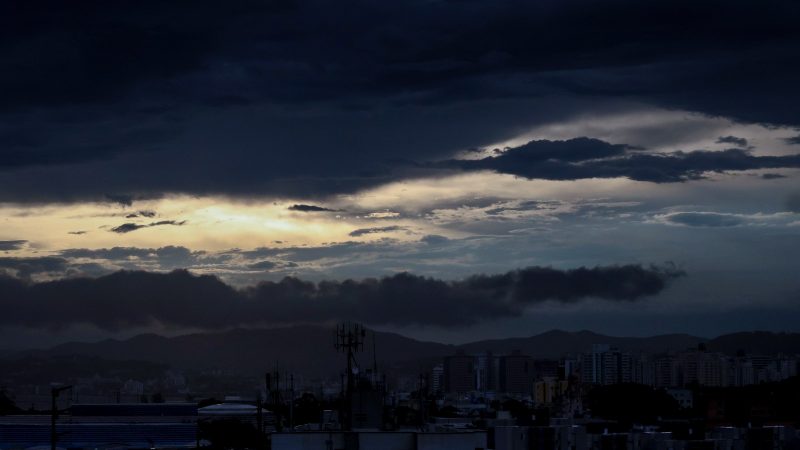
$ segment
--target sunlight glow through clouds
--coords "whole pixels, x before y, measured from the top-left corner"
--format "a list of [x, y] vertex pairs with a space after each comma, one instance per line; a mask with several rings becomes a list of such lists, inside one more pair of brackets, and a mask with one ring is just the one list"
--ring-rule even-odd
[[471, 159], [493, 155], [494, 148], [516, 147], [533, 140], [564, 140], [584, 136], [600, 139], [613, 144], [631, 145], [655, 152], [691, 151], [700, 149], [719, 150], [738, 147], [729, 143], [716, 141], [722, 136], [733, 136], [745, 139], [748, 143], [744, 148], [752, 146], [756, 154], [777, 156], [796, 153], [797, 148], [785, 140], [798, 134], [795, 128], [740, 123], [728, 118], [710, 116], [686, 111], [661, 109], [648, 106], [641, 106], [632, 110], [611, 114], [581, 114], [570, 120], [540, 125], [509, 139], [486, 146], [483, 152], [470, 152], [464, 155]]
[[[33, 209], [5, 205], [0, 207], [0, 214], [3, 218], [3, 237], [20, 236], [31, 243], [28, 252], [66, 248], [97, 248], [121, 246], [156, 247], [166, 245], [180, 245], [208, 250], [221, 250], [234, 247], [253, 247], [265, 245], [274, 245], [273, 241], [278, 240], [297, 245], [318, 245], [347, 234], [352, 227], [336, 217], [325, 214], [316, 215], [292, 213], [286, 210], [287, 205], [270, 202], [255, 203], [234, 202], [211, 197], [202, 198], [179, 196], [171, 196], [156, 200], [137, 201], [132, 206], [92, 203], [84, 203], [69, 205], [54, 205]], [[125, 233], [114, 233], [112, 229], [124, 224], [137, 224], [145, 227]], [[168, 220], [185, 221], [184, 225], [149, 225]], [[141, 211], [155, 211], [154, 217], [142, 216]]]

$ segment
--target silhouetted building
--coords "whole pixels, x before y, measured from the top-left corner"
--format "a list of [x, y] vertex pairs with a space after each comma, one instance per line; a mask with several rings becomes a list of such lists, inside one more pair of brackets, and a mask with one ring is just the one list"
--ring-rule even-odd
[[500, 381], [500, 389], [502, 392], [522, 394], [532, 394], [534, 373], [533, 368], [533, 359], [529, 356], [521, 354], [519, 351], [514, 351], [511, 355], [507, 355], [500, 357], [499, 371]]
[[498, 388], [498, 378], [499, 374], [497, 357], [488, 351], [475, 356], [475, 379], [476, 383], [475, 390], [484, 392], [489, 391], [496, 391]]
[[440, 393], [444, 391], [444, 364], [440, 364], [432, 367], [431, 378], [431, 389], [433, 393]]
[[455, 355], [449, 356], [444, 359], [444, 388], [445, 392], [458, 393], [464, 393], [474, 391], [476, 386], [475, 375], [475, 357], [459, 352]]

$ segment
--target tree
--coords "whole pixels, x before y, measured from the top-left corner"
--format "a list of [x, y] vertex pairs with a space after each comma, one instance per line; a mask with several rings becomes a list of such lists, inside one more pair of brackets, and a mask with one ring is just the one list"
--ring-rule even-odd
[[15, 403], [7, 394], [5, 390], [0, 390], [0, 415], [17, 414], [21, 412], [21, 409], [17, 407]]
[[594, 416], [609, 419], [614, 419], [626, 421], [646, 422], [654, 422], [660, 417], [676, 416], [680, 409], [679, 403], [671, 396], [664, 391], [640, 384], [627, 383], [607, 386], [597, 386], [588, 394], [588, 404]]
[[235, 419], [219, 419], [200, 423], [200, 437], [210, 442], [213, 449], [235, 449], [233, 450], [261, 448], [262, 437], [256, 428], [251, 424], [245, 423]]

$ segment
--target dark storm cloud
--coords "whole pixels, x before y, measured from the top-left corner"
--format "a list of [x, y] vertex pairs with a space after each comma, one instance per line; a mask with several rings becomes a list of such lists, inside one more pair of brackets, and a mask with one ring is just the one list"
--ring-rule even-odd
[[120, 260], [134, 258], [148, 258], [156, 255], [157, 249], [132, 247], [112, 247], [114, 248], [92, 249], [81, 248], [75, 249], [66, 249], [59, 252], [60, 255], [67, 258], [84, 258], [99, 259]]
[[348, 236], [354, 237], [358, 237], [370, 234], [387, 233], [387, 232], [402, 231], [407, 229], [406, 227], [393, 225], [393, 226], [366, 228], [357, 229], [350, 232]]
[[[95, 260], [128, 266], [129, 264], [142, 264], [147, 265], [153, 263], [157, 264], [161, 269], [168, 269], [192, 267], [204, 262], [217, 263], [228, 258], [224, 255], [210, 255], [203, 251], [194, 251], [182, 246], [165, 246], [158, 248], [120, 247], [94, 249], [80, 248], [66, 249], [59, 252], [59, 256], [70, 260], [81, 259]], [[72, 266], [77, 264], [73, 261]]]
[[147, 227], [146, 225], [142, 225], [133, 223], [126, 223], [113, 228], [110, 231], [121, 234], [128, 233], [143, 228]]
[[33, 201], [100, 199], [105, 191], [120, 195], [121, 204], [170, 192], [246, 195], [287, 194], [318, 197], [390, 181], [406, 174], [391, 173], [396, 160], [431, 161], [445, 158], [454, 151], [494, 143], [534, 124], [571, 117], [588, 105], [615, 99], [731, 117], [741, 121], [797, 125], [800, 31], [800, 5], [790, 0], [745, 1], [613, 0], [450, 2], [411, 0], [392, 2], [356, 1], [345, 4], [310, 0], [247, 2], [220, 8], [218, 3], [202, 0], [186, 4], [151, 0], [122, 3], [91, 0], [79, 4], [42, 0], [13, 0], [0, 4], [0, 85], [4, 93], [0, 105], [4, 128], [0, 129], [0, 184], [16, 188], [2, 191], [2, 200]]
[[[2, 147], [2, 159], [0, 159], [0, 170], [5, 170], [33, 166], [65, 165], [112, 158], [118, 154], [126, 152], [138, 152], [158, 149], [158, 145], [176, 134], [176, 130], [157, 130], [147, 129], [131, 130], [124, 124], [116, 125], [117, 129], [107, 124], [102, 128], [98, 129], [91, 126], [80, 126], [72, 124], [58, 129], [47, 139], [36, 143], [10, 144]], [[38, 130], [32, 129], [26, 131], [41, 138]]]
[[730, 136], [722, 136], [717, 138], [716, 143], [721, 144], [730, 144], [734, 145], [738, 147], [747, 147], [748, 143], [747, 139], [728, 135]]
[[156, 323], [172, 326], [200, 328], [217, 328], [250, 324], [277, 324], [303, 322], [321, 322], [349, 319], [375, 324], [458, 326], [494, 319], [518, 316], [531, 306], [546, 301], [577, 302], [587, 298], [599, 298], [611, 301], [633, 301], [660, 293], [671, 279], [683, 274], [675, 270], [629, 265], [562, 270], [539, 267], [526, 268], [499, 275], [477, 275], [451, 282], [404, 273], [379, 279], [310, 282], [288, 277], [279, 282], [264, 282], [238, 291], [212, 276], [194, 276], [185, 271], [175, 271], [168, 274], [141, 272], [119, 272], [97, 278], [65, 279], [34, 284], [9, 277], [0, 277], [0, 290], [9, 294], [0, 298], [0, 307], [4, 311], [0, 323], [19, 326], [57, 328], [75, 324], [91, 324], [104, 329], [117, 330]]
[[774, 156], [755, 156], [743, 149], [730, 149], [722, 151], [702, 151], [663, 153], [646, 153], [624, 146], [610, 144], [600, 140], [583, 137], [564, 141], [539, 140], [505, 150], [497, 155], [477, 160], [450, 160], [434, 163], [432, 167], [468, 170], [489, 170], [534, 179], [569, 180], [589, 178], [603, 178], [626, 177], [634, 180], [661, 183], [679, 182], [704, 178], [704, 172], [718, 172], [776, 168], [800, 168], [800, 155]]
[[[746, 1], [653, 1], [645, 5], [629, 0], [598, 3], [589, 1], [519, 3], [510, 1], [458, 3], [417, 1], [383, 2], [356, 1], [345, 6], [316, 1], [249, 2], [221, 10], [215, 2], [196, 1], [189, 10], [182, 4], [146, 1], [121, 5], [95, 0], [76, 6], [53, 1], [6, 1], [0, 15], [8, 65], [0, 81], [10, 88], [3, 105], [7, 108], [81, 103], [96, 104], [122, 99], [146, 87], [165, 97], [139, 109], [161, 111], [188, 94], [193, 101], [222, 107], [268, 100], [292, 102], [376, 95], [400, 91], [427, 93], [421, 100], [442, 99], [526, 91], [522, 86], [498, 86], [495, 79], [514, 74], [557, 76], [561, 72], [591, 73], [664, 64], [671, 70], [660, 70], [647, 79], [627, 79], [627, 94], [642, 94], [641, 90], [689, 91], [706, 78], [748, 61], [751, 52], [767, 46], [772, 51], [761, 55], [762, 66], [734, 72], [704, 89], [725, 92], [752, 81], [749, 92], [769, 92], [785, 86], [790, 74], [777, 74], [763, 70], [767, 63], [781, 63], [784, 70], [797, 71], [791, 52], [799, 34], [794, 24], [799, 10], [794, 1], [774, 0], [756, 5]], [[619, 89], [620, 79], [610, 79], [596, 89]], [[192, 82], [186, 87], [169, 84], [177, 78]]]
[[438, 245], [446, 243], [450, 241], [447, 237], [439, 235], [427, 235], [420, 238], [420, 241], [430, 245]]
[[0, 251], [6, 251], [17, 250], [23, 247], [27, 242], [26, 240], [5, 240], [0, 242]]
[[275, 262], [266, 260], [251, 264], [248, 266], [250, 269], [261, 270], [269, 270], [274, 268], [278, 265]]
[[151, 223], [148, 225], [149, 227], [167, 225], [182, 226], [186, 224], [186, 221], [166, 220], [162, 220], [164, 221], [159, 221]]
[[113, 203], [117, 203], [123, 206], [131, 206], [134, 200], [133, 196], [124, 194], [104, 194], [105, 198], [109, 201]]
[[288, 258], [294, 261], [305, 262], [311, 262], [323, 259], [334, 258], [340, 258], [344, 255], [375, 253], [388, 253], [394, 248], [398, 241], [386, 238], [382, 238], [374, 241], [364, 242], [348, 241], [319, 246], [305, 247], [300, 246], [283, 248], [273, 247], [261, 247], [251, 250], [232, 250], [222, 255], [235, 256], [241, 256], [250, 260], [272, 259], [279, 256]]
[[299, 204], [295, 204], [288, 207], [289, 210], [303, 212], [335, 212], [336, 210], [318, 206], [314, 205]]
[[153, 222], [149, 224], [125, 223], [116, 227], [110, 229], [110, 231], [115, 233], [122, 234], [128, 233], [134, 231], [144, 228], [146, 228], [166, 225], [183, 226], [187, 221], [164, 220], [164, 221]]
[[[44, 273], [55, 272], [61, 275], [67, 269], [68, 265], [66, 259], [55, 257], [0, 257], [0, 277], [5, 273], [9, 273], [22, 279], [27, 279], [34, 275]], [[4, 291], [0, 287], [0, 291], [6, 295]]]
[[155, 217], [156, 213], [153, 211], [145, 210], [134, 213], [126, 214], [125, 218], [137, 218], [141, 216], [142, 217], [151, 218]]
[[665, 216], [665, 220], [671, 223], [695, 227], [730, 227], [742, 225], [746, 223], [744, 219], [735, 215], [707, 212], [682, 212], [678, 213], [673, 213]]

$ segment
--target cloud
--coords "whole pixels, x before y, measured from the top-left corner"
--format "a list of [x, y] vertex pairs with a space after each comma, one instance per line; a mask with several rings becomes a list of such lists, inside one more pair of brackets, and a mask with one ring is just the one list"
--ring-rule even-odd
[[593, 178], [606, 178], [625, 177], [633, 180], [660, 183], [681, 182], [705, 178], [704, 172], [717, 172], [800, 167], [800, 154], [781, 156], [755, 156], [742, 149], [730, 149], [722, 151], [702, 151], [662, 153], [646, 153], [621, 145], [615, 145], [599, 140], [585, 137], [561, 141], [537, 140], [521, 146], [508, 149], [497, 155], [475, 160], [448, 160], [435, 163], [429, 166], [445, 169], [457, 169], [469, 171], [486, 170], [515, 175], [531, 179], [569, 180]]
[[81, 248], [71, 249], [66, 249], [59, 252], [61, 256], [69, 258], [80, 258], [103, 259], [117, 260], [133, 258], [146, 258], [156, 254], [156, 249], [151, 249], [132, 247], [112, 247], [114, 248], [94, 249]]
[[8, 294], [0, 298], [0, 324], [42, 328], [58, 328], [78, 324], [90, 324], [106, 330], [120, 330], [157, 323], [168, 326], [213, 329], [232, 326], [356, 320], [371, 324], [455, 326], [520, 315], [530, 307], [545, 301], [576, 302], [589, 298], [598, 298], [610, 301], [634, 301], [663, 292], [670, 279], [684, 275], [674, 269], [628, 265], [561, 270], [542, 267], [532, 267], [497, 275], [475, 275], [459, 281], [446, 281], [404, 273], [378, 279], [310, 282], [288, 277], [279, 282], [264, 282], [238, 291], [212, 276], [195, 276], [184, 270], [163, 274], [143, 272], [118, 272], [96, 278], [63, 279], [49, 282], [31, 283], [9, 277], [0, 277], [0, 290]]
[[716, 143], [721, 144], [730, 144], [734, 145], [738, 147], [747, 147], [748, 143], [747, 139], [729, 135], [730, 136], [721, 136], [717, 138]]
[[162, 221], [160, 221], [151, 223], [148, 225], [149, 227], [167, 225], [182, 226], [186, 224], [186, 221], [166, 220]]
[[205, 265], [215, 265], [225, 262], [229, 259], [227, 255], [210, 254], [204, 251], [193, 251], [185, 247], [172, 245], [156, 248], [126, 247], [101, 248], [97, 249], [79, 248], [65, 249], [58, 252], [58, 256], [69, 259], [70, 268], [77, 267], [88, 259], [95, 263], [100, 263], [105, 267], [104, 274], [120, 268], [146, 270], [169, 270], [179, 268], [199, 268]]
[[[68, 267], [66, 259], [57, 257], [0, 257], [0, 279], [3, 273], [23, 279], [29, 279], [35, 275], [54, 272], [62, 276]], [[0, 287], [0, 292], [5, 293], [2, 295], [12, 295], [12, 293], [4, 291]]]
[[109, 201], [113, 203], [117, 203], [123, 206], [131, 206], [134, 200], [133, 196], [124, 194], [105, 194], [105, 198]]
[[143, 228], [147, 227], [147, 225], [143, 225], [132, 223], [125, 223], [111, 229], [110, 231], [121, 234], [128, 233]]
[[338, 210], [330, 209], [313, 205], [299, 204], [295, 204], [287, 208], [290, 210], [302, 212], [333, 212]]
[[449, 242], [449, 240], [447, 237], [439, 235], [427, 235], [420, 238], [420, 241], [430, 245], [437, 245]]
[[5, 240], [0, 242], [0, 251], [8, 251], [21, 249], [27, 242], [26, 240]]
[[125, 218], [131, 218], [144, 217], [151, 218], [155, 217], [156, 213], [153, 211], [146, 210], [142, 210], [135, 213], [131, 213], [125, 216]]
[[797, 222], [797, 215], [791, 212], [779, 212], [767, 214], [762, 213], [750, 214], [740, 214], [709, 212], [669, 212], [671, 213], [656, 215], [655, 222], [694, 227], [728, 227], [751, 226], [794, 226]]
[[786, 176], [778, 173], [765, 173], [761, 175], [761, 179], [769, 180], [787, 178]]
[[261, 270], [269, 270], [274, 268], [278, 265], [275, 262], [267, 260], [266, 260], [251, 264], [248, 266], [250, 269]]
[[[0, 185], [14, 187], [0, 192], [2, 201], [35, 202], [99, 200], [105, 192], [118, 193], [108, 199], [123, 204], [168, 193], [282, 196], [315, 200], [403, 178], [395, 161], [438, 161], [463, 149], [491, 145], [531, 127], [581, 115], [598, 115], [635, 104], [728, 117], [743, 122], [797, 125], [800, 32], [796, 29], [798, 6], [788, 0], [691, 2], [687, 0], [530, 2], [503, 0], [488, 2], [374, 2], [358, 0], [344, 8], [333, 2], [251, 2], [221, 11], [215, 2], [197, 0], [190, 15], [173, 3], [145, 1], [122, 5], [98, 1], [83, 10], [46, 0], [31, 7], [17, 1], [0, 5], [0, 35], [7, 44], [0, 51], [0, 115]], [[202, 144], [204, 157], [185, 161]], [[248, 161], [230, 171], [232, 161]]]
[[786, 206], [787, 210], [796, 213], [800, 213], [800, 193], [795, 193], [790, 195], [786, 200]]
[[364, 235], [373, 234], [392, 232], [397, 231], [407, 230], [407, 227], [394, 225], [392, 226], [365, 228], [357, 229], [350, 232], [348, 236], [355, 237], [359, 237]]
[[739, 216], [732, 214], [726, 214], [707, 212], [679, 212], [667, 214], [661, 217], [669, 223], [695, 227], [731, 227], [745, 224], [746, 220]]
[[790, 137], [783, 139], [789, 144], [796, 145], [800, 145], [800, 135], [796, 136]]
[[134, 231], [144, 228], [146, 228], [166, 225], [183, 226], [187, 221], [164, 220], [164, 221], [153, 222], [149, 224], [125, 223], [116, 227], [110, 229], [110, 231], [115, 233], [122, 234], [128, 233]]

